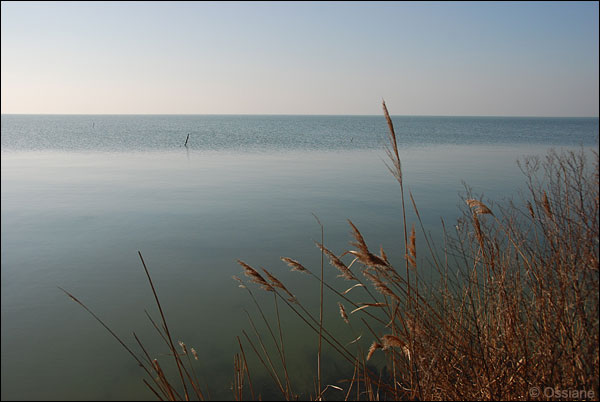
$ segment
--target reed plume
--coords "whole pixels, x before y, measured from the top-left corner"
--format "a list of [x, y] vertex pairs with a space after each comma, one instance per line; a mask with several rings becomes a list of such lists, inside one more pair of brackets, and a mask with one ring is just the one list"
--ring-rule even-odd
[[351, 280], [356, 281], [357, 279], [352, 273], [350, 269], [336, 256], [333, 253], [320, 243], [316, 242], [316, 243], [320, 250], [324, 252], [328, 257], [331, 265], [338, 269], [341, 273], [338, 277], [342, 277], [347, 280]]
[[251, 282], [258, 284], [265, 290], [270, 291], [274, 291], [273, 287], [253, 268], [241, 260], [237, 260], [238, 264], [240, 264], [244, 269], [245, 275], [249, 277]]
[[286, 257], [281, 257], [281, 260], [285, 262], [286, 264], [292, 268], [291, 271], [307, 272], [307, 269], [301, 264], [297, 261]]

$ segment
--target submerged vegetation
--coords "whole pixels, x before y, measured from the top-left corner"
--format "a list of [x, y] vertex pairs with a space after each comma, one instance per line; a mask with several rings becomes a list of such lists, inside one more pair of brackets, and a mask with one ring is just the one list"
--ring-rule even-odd
[[[494, 205], [467, 192], [462, 216], [450, 231], [443, 222], [443, 247], [436, 247], [424, 229], [413, 194], [405, 194], [396, 134], [384, 102], [383, 111], [389, 127], [388, 166], [400, 186], [403, 244], [401, 267], [393, 265], [383, 248], [374, 252], [355, 224], [349, 220], [353, 240], [350, 249], [337, 256], [322, 241], [315, 243], [322, 255], [319, 271], [304, 266], [301, 261], [282, 256], [282, 261], [299, 274], [314, 279], [320, 290], [319, 311], [313, 311], [295, 295], [293, 287], [282, 282], [274, 273], [238, 260], [247, 279], [235, 278], [252, 299], [266, 331], [259, 331], [252, 316], [248, 315], [253, 337], [244, 330], [238, 339], [239, 350], [234, 356], [232, 395], [235, 400], [277, 399], [394, 400], [502, 400], [551, 399], [563, 391], [585, 392], [574, 397], [597, 399], [599, 394], [599, 182], [598, 153], [550, 151], [545, 157], [527, 157], [519, 163], [529, 186], [523, 200]], [[111, 333], [146, 372], [145, 385], [159, 400], [210, 400], [207, 388], [199, 381], [194, 370], [197, 351], [172, 337], [149, 272], [140, 252], [140, 256], [160, 313], [160, 323], [148, 316], [169, 349], [173, 366], [167, 371], [165, 361], [154, 358], [134, 334], [141, 353], [140, 357], [74, 295], [67, 294], [92, 314]], [[314, 387], [299, 390], [289, 367], [281, 315], [289, 313], [303, 322], [316, 337]], [[325, 373], [322, 362], [324, 346], [340, 360], [340, 377], [332, 379], [332, 373]], [[273, 295], [274, 318], [269, 315], [253, 293], [254, 284]], [[323, 321], [324, 291], [339, 309], [339, 323]], [[327, 259], [347, 285], [325, 281], [324, 268]], [[437, 272], [436, 280], [424, 279], [424, 265]], [[409, 224], [405, 219], [411, 206], [418, 220]], [[258, 371], [271, 382], [256, 381]], [[421, 232], [418, 245], [415, 224]], [[349, 330], [339, 331], [340, 322]], [[356, 337], [356, 328], [364, 330]]]

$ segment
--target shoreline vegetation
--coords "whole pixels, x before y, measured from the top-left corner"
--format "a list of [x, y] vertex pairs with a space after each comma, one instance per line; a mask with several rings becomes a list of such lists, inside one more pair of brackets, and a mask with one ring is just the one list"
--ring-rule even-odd
[[[549, 151], [544, 157], [526, 157], [518, 164], [527, 182], [528, 193], [524, 200], [498, 204], [478, 198], [468, 188], [461, 219], [448, 227], [442, 219], [443, 247], [438, 247], [426, 232], [411, 192], [405, 195], [401, 163], [393, 124], [384, 101], [383, 112], [389, 128], [388, 167], [399, 185], [402, 211], [403, 260], [399, 267], [391, 264], [384, 249], [372, 250], [358, 228], [348, 220], [353, 239], [350, 249], [337, 256], [323, 242], [323, 226], [315, 215], [321, 230], [321, 241], [315, 244], [322, 254], [320, 270], [309, 269], [293, 258], [281, 257], [282, 261], [299, 274], [313, 279], [320, 292], [319, 311], [313, 311], [293, 293], [293, 288], [265, 268], [256, 269], [243, 260], [237, 260], [246, 278], [234, 277], [240, 287], [247, 291], [266, 330], [260, 332], [252, 316], [247, 312], [252, 329], [237, 337], [239, 351], [232, 351], [234, 364], [231, 395], [234, 400], [280, 399], [297, 400], [539, 400], [562, 398], [589, 399], [599, 398], [599, 153]], [[194, 367], [199, 359], [196, 350], [173, 337], [142, 253], [138, 252], [158, 308], [160, 320], [147, 315], [170, 352], [169, 358], [153, 358], [134, 332], [139, 355], [73, 294], [60, 288], [104, 326], [146, 373], [143, 383], [158, 400], [210, 400], [206, 379], [199, 380]], [[290, 364], [282, 317], [285, 313], [298, 318], [315, 336], [313, 387], [299, 388]], [[325, 372], [323, 362], [325, 346], [343, 370], [338, 379]], [[273, 317], [252, 292], [255, 285], [273, 295]], [[324, 295], [339, 308], [339, 323], [323, 319]], [[338, 271], [346, 286], [325, 282], [326, 263]], [[426, 261], [436, 272], [436, 280], [426, 279], [422, 271]], [[416, 222], [406, 222], [406, 213], [411, 207], [417, 217]], [[339, 334], [339, 324], [347, 326], [346, 334]]]

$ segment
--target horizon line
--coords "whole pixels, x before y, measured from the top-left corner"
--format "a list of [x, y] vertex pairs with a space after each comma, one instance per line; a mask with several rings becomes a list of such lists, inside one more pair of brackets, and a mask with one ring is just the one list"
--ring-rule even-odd
[[[316, 116], [363, 117], [372, 117], [381, 116], [384, 114], [300, 114], [274, 113], [0, 113], [1, 116], [7, 115], [38, 116], [308, 116]], [[491, 117], [502, 118], [500, 117], [513, 118], [599, 118], [599, 116], [581, 116], [563, 115], [559, 116], [537, 115], [453, 115], [419, 114], [391, 114], [391, 116], [402, 117]]]

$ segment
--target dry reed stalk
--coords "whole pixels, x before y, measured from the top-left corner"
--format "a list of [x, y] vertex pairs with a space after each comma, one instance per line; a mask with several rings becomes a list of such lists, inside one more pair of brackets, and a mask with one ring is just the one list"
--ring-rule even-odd
[[[271, 362], [268, 353], [264, 350], [264, 346], [260, 340], [260, 337], [253, 324], [252, 324], [255, 331], [256, 332], [264, 352], [269, 362], [269, 365], [267, 365], [256, 348], [246, 332], [243, 329], [242, 332], [246, 338], [246, 339], [254, 351], [259, 360], [263, 365], [275, 383], [278, 387], [284, 398], [287, 400], [287, 394]], [[248, 316], [251, 323], [252, 321], [249, 315]]]
[[358, 342], [362, 337], [362, 334], [358, 336], [358, 337], [351, 341], [346, 344], [346, 346], [347, 346], [354, 343]]
[[156, 291], [152, 280], [146, 265], [140, 251], [137, 252], [140, 258], [147, 277], [150, 285], [158, 308], [160, 313], [163, 324], [163, 327], [167, 336], [169, 343], [170, 349], [173, 354], [178, 371], [183, 387], [186, 399], [189, 400], [188, 392], [184, 376], [182, 370], [182, 363], [176, 351], [162, 308]]
[[[192, 364], [190, 356], [188, 353], [186, 344], [182, 341], [177, 341], [182, 350], [183, 355], [187, 356], [188, 363], [192, 371], [194, 378], [192, 379], [184, 365], [182, 366], [187, 377], [199, 400], [204, 400], [205, 398], [200, 388], [198, 379], [194, 368]], [[193, 353], [195, 359], [198, 360], [197, 352], [193, 349], [195, 348], [191, 348], [191, 352]]]
[[[247, 290], [258, 309], [275, 345], [283, 367], [286, 383], [286, 398], [291, 395], [291, 385], [289, 379], [286, 361], [284, 351], [283, 337], [280, 323], [280, 319], [277, 301], [277, 297], [280, 296], [274, 288], [273, 289], [276, 312], [277, 322], [281, 344], [281, 348], [277, 341], [271, 326], [264, 313], [263, 310], [250, 289], [246, 287], [240, 279], [234, 276], [234, 279], [238, 280], [241, 284], [240, 287], [244, 288]], [[253, 325], [254, 330], [261, 341], [261, 346], [263, 346], [263, 350], [267, 355], [268, 361], [272, 364], [270, 359], [264, 347], [260, 336]], [[266, 274], [272, 277], [283, 286], [276, 278], [263, 268]], [[253, 323], [247, 311], [246, 312], [251, 323]], [[292, 296], [290, 301], [294, 301], [295, 297]], [[286, 292], [290, 295], [292, 293]]]
[[287, 293], [290, 297], [290, 298], [294, 299], [295, 297], [283, 284], [282, 282], [277, 279], [277, 278], [264, 268], [262, 268], [267, 277], [271, 281], [273, 286], [281, 289]]
[[411, 266], [416, 269], [416, 240], [414, 224], [413, 223], [411, 230], [408, 247], [408, 253], [406, 254], [406, 258], [407, 258]]
[[[403, 185], [403, 176], [399, 154], [397, 140], [392, 120], [389, 114], [385, 101], [382, 100], [382, 104], [383, 112], [387, 122], [389, 131], [388, 132], [388, 136], [391, 148], [385, 147], [389, 158], [392, 162], [394, 168], [388, 167], [389, 170], [399, 183], [401, 192], [401, 202], [403, 221], [402, 225], [403, 227], [405, 254], [408, 247], [408, 242], [406, 218], [406, 212]], [[408, 305], [410, 306], [412, 302], [410, 291], [410, 280], [409, 263], [406, 259], [406, 280], [408, 285], [407, 289], [408, 293]]]
[[347, 289], [343, 292], [342, 291], [342, 295], [345, 295], [353, 289], [357, 287], [364, 287], [365, 285], [361, 283], [358, 283]]
[[159, 394], [146, 380], [147, 379], [142, 379], [142, 381], [160, 401], [164, 400], [162, 395]]
[[373, 284], [378, 292], [382, 294], [390, 297], [400, 302], [401, 300], [383, 281], [376, 276], [372, 274], [365, 269], [362, 274], [369, 279], [370, 279]]
[[153, 365], [156, 372], [160, 381], [165, 387], [165, 389], [168, 394], [171, 401], [175, 401], [181, 398], [176, 398], [176, 392], [172, 387], [168, 380], [167, 380], [165, 375], [157, 359], [153, 359]]
[[370, 252], [366, 243], [363, 237], [359, 231], [353, 223], [349, 220], [348, 220], [353, 232], [356, 242], [352, 242], [351, 244], [358, 248], [358, 251], [354, 250], [349, 250], [348, 252], [355, 256], [364, 264], [368, 266], [374, 267], [387, 268], [388, 266], [385, 260], [375, 255]]
[[[317, 400], [322, 400], [322, 393], [326, 390], [322, 390], [322, 374], [321, 370], [322, 368], [321, 364], [322, 354], [322, 343], [323, 321], [323, 312], [324, 296], [323, 292], [324, 274], [324, 251], [321, 247], [321, 266], [320, 289], [320, 302], [319, 325], [318, 352], [318, 371], [317, 375], [318, 379], [318, 389], [319, 395]], [[325, 243], [324, 242], [324, 228], [317, 216], [313, 214], [314, 217], [321, 228], [321, 244]]]
[[341, 273], [338, 277], [342, 277], [347, 280], [352, 280], [356, 281], [357, 279], [352, 273], [348, 267], [336, 256], [321, 243], [315, 242], [318, 248], [328, 256], [331, 265], [338, 269]]
[[469, 207], [471, 208], [475, 208], [474, 211], [475, 214], [491, 214], [493, 215], [492, 211], [484, 204], [480, 201], [475, 199], [467, 199], [466, 201]]
[[535, 219], [535, 214], [532, 205], [530, 201], [527, 201], [527, 207], [529, 212], [532, 219]]
[[143, 353], [146, 360], [150, 367], [153, 367], [153, 362], [152, 364], [153, 359], [152, 359], [144, 346], [134, 331], [133, 334], [135, 340], [140, 347]]
[[163, 331], [152, 317], [147, 310], [144, 310], [145, 314], [159, 335], [163, 340], [167, 346], [168, 348], [169, 346], [169, 342], [165, 334], [164, 333], [164, 329]]
[[394, 126], [385, 103], [385, 101], [382, 101], [382, 106], [385, 118], [388, 125], [388, 137], [390, 141], [391, 147], [391, 152], [389, 148], [386, 148], [389, 154], [390, 158], [394, 164], [395, 170], [390, 169], [395, 177], [396, 177], [400, 184], [402, 184], [402, 172], [400, 159], [399, 157], [397, 141]]
[[328, 384], [317, 396], [315, 399], [316, 400], [323, 400], [323, 396], [325, 393], [329, 388], [335, 389], [343, 392], [344, 390], [340, 387], [330, 384]]
[[[430, 255], [438, 272], [442, 272], [441, 265], [434, 249], [435, 244], [432, 239], [430, 243], [429, 235], [427, 237], [427, 232], [424, 227], [420, 214], [419, 210], [414, 199], [412, 192], [409, 191], [409, 196], [411, 200], [412, 205], [416, 215], [428, 249]], [[442, 225], [443, 227], [443, 220]], [[415, 248], [416, 251], [416, 245]]]
[[[349, 291], [357, 287], [363, 287], [370, 297], [375, 300], [375, 298], [364, 284], [365, 283], [360, 283], [356, 284], [342, 293], [338, 291], [326, 282], [324, 282], [324, 286], [347, 302], [356, 307], [359, 305], [349, 298], [345, 296]], [[280, 258], [289, 265], [295, 268], [298, 264], [302, 269], [292, 269], [292, 271], [300, 271], [308, 274], [320, 282], [320, 278], [311, 271], [304, 267], [300, 265], [297, 261], [286, 258]], [[369, 316], [372, 319], [380, 323], [385, 324], [381, 319], [377, 317], [370, 314], [369, 312], [365, 311], [365, 314]], [[287, 300], [295, 303], [299, 302], [295, 298], [292, 300]]]
[[234, 275], [233, 274], [232, 279], [236, 280], [239, 284], [238, 285], [239, 288], [244, 288], [245, 290], [246, 286], [243, 282], [238, 276]]
[[372, 356], [377, 349], [382, 349], [383, 347], [383, 345], [375, 341], [373, 341], [373, 342], [369, 348], [368, 353], [366, 358], [367, 362]]
[[[318, 334], [319, 328], [319, 323], [296, 299], [294, 302], [304, 313], [311, 320], [317, 325], [313, 326], [288, 300], [283, 297], [275, 290], [274, 292], [276, 296], [280, 297], [292, 311], [314, 331]], [[352, 363], [351, 355], [342, 344], [323, 327], [323, 340], [325, 341], [346, 360], [351, 363]], [[258, 353], [245, 331], [242, 331], [256, 353]], [[263, 359], [257, 354], [263, 365], [268, 371], [269, 369]], [[269, 371], [271, 376], [279, 387], [279, 385], [273, 372]], [[306, 270], [304, 271], [312, 274], [310, 271]], [[248, 288], [245, 288], [250, 292], [251, 296], [252, 294]], [[262, 310], [258, 307], [262, 315]]]
[[237, 352], [234, 356], [234, 383], [232, 387], [232, 391], [234, 396], [233, 400], [238, 401], [243, 401], [243, 368], [241, 367], [240, 358]]
[[365, 309], [369, 307], [386, 307], [389, 305], [386, 303], [363, 303], [363, 305], [353, 310], [352, 310], [350, 314], [354, 314], [354, 313]]
[[407, 346], [406, 343], [401, 340], [401, 339], [394, 335], [389, 334], [387, 335], [383, 335], [381, 339], [383, 347], [383, 350], [389, 349], [391, 347], [397, 347], [401, 348]]
[[285, 262], [286, 264], [292, 268], [291, 271], [307, 272], [307, 269], [303, 266], [297, 261], [290, 258], [285, 257], [281, 257], [281, 260]]
[[[190, 359], [185, 348], [185, 344], [181, 341], [178, 342], [182, 348], [183, 352], [187, 355], [188, 361], [191, 367], [192, 371], [194, 375], [194, 379], [192, 379], [182, 361], [182, 366], [183, 370], [187, 377], [199, 400], [203, 400], [205, 399], [203, 394], [199, 387], [199, 382], [198, 380]], [[154, 368], [153, 359], [151, 359], [146, 349], [142, 343], [134, 332], [133, 335], [136, 341], [142, 350], [145, 356], [149, 360], [150, 366]], [[146, 311], [145, 313], [167, 346], [168, 348], [169, 344], [168, 341], [156, 323]], [[166, 384], [161, 385], [163, 386], [159, 386], [160, 389], [166, 390]], [[195, 352], [195, 351], [192, 347], [192, 351]], [[178, 395], [177, 393], [178, 398], [180, 399]]]
[[380, 246], [380, 256], [383, 261], [389, 266], [390, 264], [388, 260], [388, 258], [382, 246]]
[[[277, 301], [277, 295], [278, 294], [274, 293], [274, 303], [276, 312], [277, 322], [279, 333], [281, 347], [280, 354], [285, 377], [286, 381], [286, 392], [293, 397], [294, 395], [291, 387], [291, 383], [287, 367], [284, 344], [283, 335], [281, 324], [279, 309]], [[291, 300], [296, 298], [292, 295]]]
[[247, 276], [252, 280], [250, 281], [260, 285], [265, 291], [274, 291], [273, 287], [268, 283], [266, 281], [257, 271], [246, 263], [240, 260], [237, 260], [238, 264], [239, 264], [244, 268], [244, 272], [246, 276]]
[[354, 366], [352, 379], [350, 381], [349, 387], [344, 399], [344, 401], [347, 401], [349, 397], [350, 393], [355, 382], [357, 377], [357, 373], [359, 369], [359, 364], [360, 366], [358, 355], [355, 360]]
[[543, 190], [542, 194], [542, 203], [544, 211], [548, 217], [548, 218], [552, 219], [553, 215], [548, 198], [545, 190]]
[[[296, 300], [295, 305], [299, 307], [306, 316], [300, 313], [291, 302], [284, 298], [276, 292], [276, 293], [297, 316], [313, 331], [318, 334], [318, 321], [314, 318], [310, 312], [306, 310], [303, 305]], [[326, 328], [323, 328], [323, 333], [328, 336], [323, 336], [323, 340], [325, 341], [345, 359], [352, 363], [351, 355], [339, 341], [334, 337], [331, 334]], [[314, 326], [307, 320], [309, 319], [317, 326]]]
[[244, 350], [240, 341], [239, 336], [236, 336], [239, 346], [243, 360], [245, 372], [248, 379], [248, 382], [250, 389], [252, 400], [255, 400], [255, 396], [252, 381], [251, 379], [249, 370]]
[[348, 316], [342, 303], [340, 302], [338, 302], [339, 310], [341, 318], [343, 319], [346, 324], [349, 324], [349, 321]]
[[178, 341], [178, 343], [180, 346], [182, 350], [182, 353], [185, 355], [187, 355], [187, 348], [184, 342], [182, 341]]
[[476, 237], [479, 243], [480, 249], [480, 250], [484, 250], [485, 249], [484, 240], [484, 236], [481, 227], [477, 212], [473, 212], [472, 216], [475, 232]]

